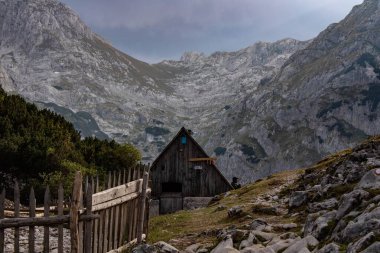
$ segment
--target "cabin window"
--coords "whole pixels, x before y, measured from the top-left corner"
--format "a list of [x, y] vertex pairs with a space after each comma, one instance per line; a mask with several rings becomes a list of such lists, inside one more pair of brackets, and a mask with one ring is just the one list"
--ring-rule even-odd
[[181, 144], [186, 144], [187, 143], [187, 139], [185, 135], [181, 137]]
[[162, 183], [162, 192], [182, 192], [182, 184], [180, 183]]

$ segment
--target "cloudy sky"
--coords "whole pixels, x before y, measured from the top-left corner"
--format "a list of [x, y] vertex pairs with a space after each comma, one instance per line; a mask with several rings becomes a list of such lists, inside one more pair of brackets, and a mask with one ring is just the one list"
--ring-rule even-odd
[[331, 23], [340, 21], [347, 15], [354, 5], [362, 3], [363, 0], [60, 0], [75, 10], [88, 25], [117, 48], [137, 58], [151, 63], [160, 61], [164, 59], [177, 59], [186, 51], [196, 51], [208, 54], [217, 51], [234, 51], [248, 46], [257, 41], [274, 41], [284, 38], [289, 37], [301, 40], [306, 40], [314, 37]]

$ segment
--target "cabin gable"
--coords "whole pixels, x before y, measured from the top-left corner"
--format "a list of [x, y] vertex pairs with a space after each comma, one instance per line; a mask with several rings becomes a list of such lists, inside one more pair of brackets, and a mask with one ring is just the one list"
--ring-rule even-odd
[[208, 158], [207, 154], [191, 136], [186, 129], [182, 128], [179, 132], [153, 163], [151, 168], [152, 190], [152, 196], [160, 199], [163, 195], [168, 196], [177, 196], [177, 198], [192, 197], [211, 197], [230, 190], [233, 188], [211, 161], [190, 161], [194, 158]]

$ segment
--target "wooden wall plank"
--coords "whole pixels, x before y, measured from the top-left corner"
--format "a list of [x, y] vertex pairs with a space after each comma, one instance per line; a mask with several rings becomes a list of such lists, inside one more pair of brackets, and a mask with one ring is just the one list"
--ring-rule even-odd
[[104, 225], [104, 232], [103, 237], [104, 235], [103, 242], [103, 251], [101, 252], [108, 252], [108, 246], [109, 232], [108, 234], [109, 228], [109, 218], [110, 210], [108, 209], [105, 210]]
[[127, 209], [128, 207], [127, 216], [128, 233], [128, 241], [131, 241], [133, 239], [132, 236], [132, 232], [133, 226], [132, 228], [133, 211], [133, 201], [129, 201], [128, 203], [127, 201]]
[[[58, 212], [58, 216], [63, 216], [63, 210], [64, 194], [64, 190], [62, 185], [60, 182], [58, 190], [58, 201], [57, 206]], [[63, 253], [63, 226], [62, 224], [58, 226], [58, 253]]]
[[[94, 230], [92, 241], [92, 247], [93, 253], [98, 253], [98, 245], [100, 232], [99, 229], [99, 220], [97, 219], [96, 218], [93, 222], [93, 232]], [[99, 213], [100, 212], [96, 213], [99, 214]]]
[[[92, 253], [92, 220], [90, 220], [85, 222], [85, 226], [84, 245], [84, 252], [87, 253]], [[92, 188], [92, 184], [89, 183], [87, 188], [86, 191], [86, 199], [85, 197], [86, 203], [85, 202], [86, 213], [87, 215], [91, 215], [92, 213], [92, 195], [93, 191]]]
[[148, 172], [144, 172], [142, 188], [141, 194], [139, 198], [139, 210], [137, 222], [137, 243], [141, 243], [142, 241], [142, 237], [144, 225], [145, 213], [145, 207], [146, 201], [147, 186], [149, 178], [148, 179], [149, 175]]
[[125, 220], [125, 203], [124, 203], [120, 205], [120, 213], [119, 218], [120, 216], [120, 221], [118, 225], [118, 226], [119, 235], [118, 233], [119, 243], [120, 247], [123, 243], [123, 235], [124, 225], [126, 221]]
[[[18, 181], [16, 179], [14, 186], [14, 216], [15, 218], [19, 218], [20, 214], [20, 193]], [[20, 252], [19, 245], [20, 233], [19, 228], [15, 228], [14, 231], [14, 251], [15, 253], [19, 253]]]
[[[84, 251], [84, 222], [79, 220], [78, 225], [79, 242], [78, 253], [83, 253]], [[80, 212], [83, 211], [84, 207], [84, 198], [85, 194], [83, 194], [83, 183], [82, 186], [80, 190], [80, 208]]]
[[[114, 239], [113, 248], [115, 249], [122, 245], [119, 244], [120, 240], [119, 238], [120, 220], [120, 211], [121, 205], [116, 205], [115, 208], [115, 212], [114, 232], [113, 230], [114, 235]], [[122, 175], [122, 170], [120, 170], [119, 172], [118, 170], [117, 185], [119, 186], [121, 185]]]
[[70, 211], [70, 223], [71, 245], [71, 253], [75, 253], [79, 252], [79, 238], [78, 223], [79, 219], [78, 218], [78, 214], [80, 206], [80, 202], [82, 185], [82, 176], [80, 172], [76, 172], [75, 177], [72, 196], [72, 201]]
[[98, 213], [100, 213], [99, 227], [98, 234], [99, 232], [98, 248], [98, 252], [101, 253], [103, 252], [104, 238], [104, 228], [105, 214], [105, 210], [102, 210]]
[[108, 239], [108, 248], [109, 250], [113, 249], [113, 239], [114, 223], [114, 213], [115, 209], [114, 205], [113, 207], [110, 207], [109, 210], [110, 211], [109, 216], [110, 217], [109, 220]]
[[[5, 188], [2, 188], [0, 196], [0, 220], [4, 219], [4, 209], [5, 195]], [[4, 229], [1, 229], [0, 227], [0, 252], [3, 252], [4, 248]]]
[[[33, 187], [32, 186], [30, 191], [29, 198], [29, 217], [33, 218], [34, 217], [35, 217], [36, 202], [35, 195]], [[35, 251], [35, 227], [33, 226], [29, 226], [28, 243], [28, 245], [29, 253], [34, 253]]]
[[[47, 186], [45, 191], [44, 200], [44, 217], [49, 217], [50, 207], [50, 191], [49, 186]], [[43, 247], [43, 251], [44, 253], [48, 253], [49, 251], [49, 234], [50, 236], [49, 230], [49, 226], [44, 226], [44, 236]]]
[[142, 180], [141, 179], [129, 183], [112, 188], [109, 189], [104, 191], [99, 192], [93, 195], [92, 202], [93, 207], [94, 207], [99, 204], [114, 200], [132, 193], [138, 192], [138, 190], [142, 184]]

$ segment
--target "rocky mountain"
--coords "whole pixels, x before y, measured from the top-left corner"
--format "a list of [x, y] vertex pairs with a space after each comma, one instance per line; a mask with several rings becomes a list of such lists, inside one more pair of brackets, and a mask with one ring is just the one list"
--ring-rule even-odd
[[[224, 118], [218, 128], [214, 129], [215, 133], [206, 147], [225, 147], [227, 151], [219, 161], [224, 164], [233, 162], [232, 168], [239, 168], [247, 174], [251, 167], [260, 176], [282, 169], [307, 165], [327, 154], [353, 145], [367, 136], [379, 133], [380, 129], [379, 105], [380, 91], [380, 40], [377, 32], [380, 24], [380, 0], [366, 0], [363, 4], [356, 6], [346, 18], [339, 23], [331, 25], [317, 36], [309, 45], [293, 54], [282, 66], [277, 75], [270, 80], [261, 82], [257, 91], [252, 92], [240, 101], [239, 105], [230, 109], [230, 115]], [[232, 137], [228, 139], [220, 138], [220, 134]]]
[[[48, 107], [60, 112], [59, 108], [65, 108], [73, 111], [78, 120], [96, 122], [101, 125], [102, 130], [110, 135], [129, 135], [129, 132], [137, 122], [144, 121], [144, 116], [138, 112], [147, 98], [150, 102], [150, 109], [154, 110], [155, 106], [161, 104], [153, 94], [157, 89], [163, 97], [171, 89], [158, 80], [167, 76], [167, 72], [137, 60], [115, 49], [100, 37], [92, 32], [79, 18], [77, 14], [63, 4], [53, 0], [17, 0], [13, 1], [3, 0], [0, 3], [0, 62], [11, 81], [3, 87], [8, 91], [18, 93], [31, 101], [38, 102], [42, 105], [48, 103]], [[94, 128], [93, 134], [104, 138], [93, 123]], [[82, 111], [87, 113], [84, 117], [77, 113]], [[165, 107], [157, 106], [159, 108], [166, 109]], [[148, 112], [153, 115], [158, 113]], [[121, 133], [116, 132], [121, 129]]]
[[[205, 208], [178, 212], [171, 215], [154, 217], [151, 221], [152, 229], [148, 238], [148, 244], [141, 244], [134, 248], [131, 252], [179, 252], [194, 253], [207, 252], [216, 253], [220, 252], [237, 253], [339, 253], [371, 253], [380, 252], [380, 140], [379, 136], [369, 139], [354, 148], [341, 151], [322, 160], [308, 168], [281, 172], [217, 197]], [[162, 231], [162, 226], [166, 226], [167, 230]]]
[[146, 161], [151, 161], [177, 131], [182, 126], [192, 129], [195, 137], [210, 154], [218, 156], [218, 165], [227, 177], [238, 176], [248, 181], [262, 177], [278, 170], [308, 164], [331, 152], [354, 144], [366, 137], [379, 131], [378, 107], [379, 41], [375, 32], [379, 23], [379, 1], [368, 0], [354, 9], [342, 22], [330, 26], [312, 41], [302, 42], [289, 38], [272, 43], [260, 42], [236, 52], [217, 52], [208, 56], [198, 53], [185, 53], [179, 61], [166, 61], [151, 65], [135, 59], [117, 50], [87, 27], [71, 9], [55, 0], [0, 0], [0, 79], [8, 92], [15, 92], [40, 105], [62, 114], [79, 128], [84, 136], [93, 135], [103, 138], [110, 137], [122, 142], [132, 142], [142, 150]]

